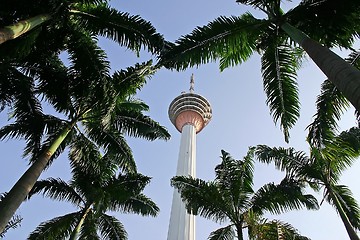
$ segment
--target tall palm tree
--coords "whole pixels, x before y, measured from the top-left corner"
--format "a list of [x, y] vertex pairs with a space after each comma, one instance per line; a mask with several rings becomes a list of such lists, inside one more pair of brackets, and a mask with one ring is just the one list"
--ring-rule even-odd
[[342, 172], [352, 164], [360, 154], [360, 130], [357, 128], [353, 128], [348, 131], [343, 132], [331, 140], [323, 141], [324, 144], [320, 147], [316, 146], [310, 146], [310, 154], [308, 157], [304, 151], [297, 151], [292, 148], [273, 148], [263, 145], [256, 146], [255, 154], [259, 161], [267, 163], [274, 162], [276, 167], [284, 171], [290, 178], [307, 183], [317, 191], [323, 190], [324, 199], [334, 206], [344, 224], [344, 225], [351, 240], [360, 240], [355, 231], [360, 229], [360, 209], [358, 204], [352, 194], [350, 189], [346, 186], [338, 183]]
[[[35, 91], [27, 91], [19, 96], [14, 106], [14, 114], [15, 122], [2, 128], [0, 132], [0, 138], [11, 137], [24, 137], [27, 141], [25, 155], [31, 155], [32, 164], [9, 192], [0, 205], [0, 229], [4, 228], [6, 224], [29, 192], [42, 172], [54, 158], [58, 156], [68, 143], [73, 141], [73, 136], [84, 133], [101, 147], [123, 159], [122, 167], [135, 170], [136, 168], [134, 161], [130, 161], [131, 151], [125, 140], [124, 135], [144, 138], [148, 140], [163, 139], [168, 139], [170, 136], [164, 127], [142, 113], [148, 110], [148, 106], [142, 102], [136, 100], [128, 99], [146, 82], [146, 77], [154, 72], [150, 62], [130, 67], [126, 70], [116, 72], [110, 77], [108, 67], [103, 61], [91, 66], [87, 66], [88, 71], [74, 71], [78, 68], [86, 68], [86, 66], [78, 66], [79, 61], [75, 61], [69, 69], [57, 62], [49, 62], [49, 68], [55, 67], [58, 74], [54, 82], [44, 81], [39, 87], [48, 100], [55, 108], [59, 112], [65, 115], [65, 120], [43, 113], [39, 99]], [[36, 74], [40, 75], [43, 80], [53, 76], [54, 71], [42, 68]]]
[[[281, 0], [237, 0], [238, 3], [246, 4], [262, 11], [267, 15], [267, 19], [257, 19], [250, 13], [246, 13], [240, 16], [234, 16], [228, 17], [222, 16], [212, 21], [205, 26], [195, 28], [192, 33], [182, 36], [171, 46], [163, 51], [160, 61], [165, 67], [180, 70], [212, 61], [219, 60], [220, 70], [240, 64], [248, 59], [256, 51], [262, 55], [261, 62], [264, 89], [267, 96], [267, 103], [275, 121], [280, 123], [286, 142], [289, 137], [289, 130], [295, 123], [299, 116], [299, 108], [298, 89], [296, 79], [296, 72], [300, 66], [303, 53], [299, 46], [307, 53], [335, 85], [354, 106], [360, 111], [360, 80], [360, 72], [325, 47], [340, 46], [348, 49], [360, 32], [359, 16], [360, 4], [358, 0], [344, 0], [340, 8], [335, 0], [302, 0], [298, 6], [284, 13], [280, 6]], [[326, 46], [322, 47], [317, 41]], [[309, 37], [302, 32], [308, 33]]]
[[83, 136], [79, 136], [77, 141], [72, 143], [69, 156], [71, 163], [73, 177], [68, 183], [60, 179], [49, 178], [45, 180], [38, 180], [29, 194], [29, 198], [35, 194], [41, 193], [46, 196], [54, 200], [67, 201], [73, 204], [79, 210], [41, 223], [27, 238], [32, 240], [39, 239], [101, 239], [123, 239], [127, 239], [127, 233], [120, 221], [113, 216], [107, 214], [108, 211], [118, 211], [124, 213], [131, 213], [140, 214], [144, 216], [156, 216], [159, 210], [155, 203], [141, 192], [149, 182], [150, 178], [137, 173], [116, 174], [119, 160], [117, 155], [113, 154], [109, 154], [101, 155], [96, 145]]
[[[243, 240], [243, 228], [247, 226], [251, 222], [248, 221], [250, 214], [258, 217], [267, 212], [278, 214], [288, 210], [299, 209], [303, 206], [309, 209], [317, 209], [318, 205], [316, 200], [312, 195], [304, 194], [303, 186], [298, 182], [288, 178], [283, 179], [280, 184], [268, 183], [256, 191], [253, 190], [254, 150], [252, 147], [243, 160], [235, 160], [226, 152], [222, 150], [222, 162], [215, 169], [215, 180], [206, 182], [200, 179], [184, 176], [177, 176], [172, 178], [171, 183], [179, 192], [189, 213], [201, 216], [219, 222], [224, 222], [228, 221], [229, 225], [221, 228], [212, 232], [209, 237], [210, 240], [219, 239], [233, 239], [236, 235], [239, 240]], [[249, 227], [250, 234], [253, 233]]]

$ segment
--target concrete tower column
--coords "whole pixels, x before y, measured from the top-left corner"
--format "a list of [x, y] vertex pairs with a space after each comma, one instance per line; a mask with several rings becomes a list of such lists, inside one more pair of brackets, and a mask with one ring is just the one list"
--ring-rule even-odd
[[[176, 175], [179, 176], [196, 176], [196, 134], [204, 128], [210, 120], [212, 115], [210, 104], [204, 97], [193, 93], [194, 89], [194, 81], [193, 76], [191, 78], [190, 93], [183, 93], [172, 101], [169, 108], [169, 116], [171, 121], [181, 134], [181, 140]], [[169, 227], [167, 240], [195, 240], [195, 217], [187, 212], [178, 192], [174, 189]]]

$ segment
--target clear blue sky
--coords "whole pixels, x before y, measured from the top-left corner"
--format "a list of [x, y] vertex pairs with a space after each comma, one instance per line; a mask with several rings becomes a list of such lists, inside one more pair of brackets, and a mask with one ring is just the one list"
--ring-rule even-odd
[[[248, 62], [220, 73], [216, 62], [182, 72], [178, 72], [162, 69], [151, 79], [137, 96], [150, 106], [150, 116], [168, 128], [172, 136], [170, 141], [149, 141], [128, 139], [138, 164], [139, 172], [152, 177], [152, 182], [146, 189], [145, 193], [156, 202], [162, 211], [157, 218], [147, 218], [135, 215], [116, 215], [124, 224], [131, 240], [166, 240], [173, 189], [169, 186], [170, 178], [175, 175], [180, 139], [180, 135], [172, 125], [167, 115], [168, 105], [182, 91], [188, 91], [191, 73], [195, 74], [195, 91], [208, 99], [213, 107], [213, 119], [197, 137], [197, 176], [206, 180], [213, 179], [214, 168], [220, 161], [220, 150], [223, 149], [231, 153], [234, 158], [242, 158], [246, 152], [248, 147], [259, 144], [266, 144], [272, 146], [292, 146], [300, 150], [308, 151], [308, 147], [305, 142], [306, 128], [315, 112], [315, 100], [325, 76], [320, 71], [310, 60], [305, 61], [302, 69], [299, 73], [300, 100], [302, 105], [301, 118], [291, 132], [290, 144], [285, 144], [283, 136], [278, 126], [275, 126], [265, 102], [260, 71], [260, 58], [255, 54]], [[222, 0], [172, 1], [159, 0], [147, 1], [133, 0], [131, 1], [113, 1], [112, 4], [119, 10], [140, 15], [151, 22], [166, 39], [172, 41], [221, 15], [239, 15], [251, 9], [236, 4], [234, 0]], [[267, 215], [268, 218], [275, 218], [289, 222], [303, 234], [313, 239], [347, 239], [347, 234], [335, 210], [326, 203], [317, 212], [298, 211], [276, 216]], [[8, 232], [6, 239], [13, 240], [23, 240], [40, 222], [72, 211], [71, 204], [60, 204], [38, 196], [22, 205], [18, 213], [24, 217], [22, 228]], [[7, 191], [15, 182], [27, 167], [21, 155], [23, 143], [11, 140], [0, 144], [3, 164], [0, 170], [0, 192]], [[107, 50], [114, 70], [131, 65], [139, 60], [130, 51], [125, 51], [109, 41], [102, 41], [102, 45]], [[257, 164], [255, 170], [255, 188], [272, 181], [278, 181], [282, 176], [273, 167]], [[60, 177], [66, 180], [70, 178], [68, 161], [64, 153], [41, 177]], [[356, 163], [342, 178], [342, 183], [349, 185], [356, 198], [360, 200], [360, 193], [356, 175], [360, 169], [360, 163]], [[211, 231], [216, 229], [218, 225], [198, 217], [197, 222], [197, 240], [206, 239]], [[341, 124], [344, 130], [356, 124], [352, 109], [344, 117]], [[6, 112], [0, 115], [2, 126], [6, 121]], [[148, 54], [142, 54], [142, 60], [147, 60]], [[316, 195], [321, 202], [321, 194]]]

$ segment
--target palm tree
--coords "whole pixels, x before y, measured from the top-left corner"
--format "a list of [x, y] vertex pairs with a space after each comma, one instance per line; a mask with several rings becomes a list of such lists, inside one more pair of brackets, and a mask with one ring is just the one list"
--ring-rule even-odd
[[[109, 77], [107, 62], [101, 61], [91, 66], [87, 66], [88, 71], [73, 71], [79, 68], [86, 68], [86, 66], [78, 66], [79, 61], [74, 61], [74, 65], [68, 68], [56, 62], [50, 62], [48, 68], [55, 66], [58, 75], [53, 82], [45, 81], [40, 85], [41, 91], [58, 112], [64, 114], [67, 119], [62, 119], [43, 113], [40, 102], [35, 91], [27, 91], [16, 100], [14, 107], [14, 114], [15, 122], [2, 128], [0, 132], [0, 138], [11, 137], [24, 137], [27, 141], [24, 155], [30, 155], [32, 163], [29, 168], [12, 188], [0, 204], [0, 229], [3, 229], [9, 220], [31, 189], [42, 172], [49, 164], [55, 158], [61, 153], [69, 142], [74, 141], [73, 137], [79, 134], [84, 134], [107, 151], [117, 155], [123, 160], [120, 164], [124, 168], [136, 170], [135, 161], [129, 161], [132, 157], [131, 151], [125, 140], [124, 135], [144, 138], [148, 140], [163, 139], [168, 139], [170, 136], [166, 130], [156, 122], [142, 113], [148, 110], [148, 106], [141, 101], [129, 99], [146, 81], [146, 77], [154, 72], [150, 62], [130, 67], [126, 70], [116, 72]], [[53, 76], [54, 71], [41, 68], [38, 73], [43, 80]]]
[[29, 235], [28, 239], [32, 240], [39, 239], [101, 239], [123, 239], [127, 239], [127, 234], [121, 222], [113, 216], [107, 214], [108, 211], [118, 211], [124, 213], [131, 213], [140, 214], [144, 216], [156, 216], [159, 210], [155, 203], [141, 192], [149, 182], [150, 178], [137, 173], [120, 174], [116, 175], [119, 160], [117, 155], [109, 153], [101, 155], [96, 145], [83, 136], [79, 136], [77, 141], [72, 143], [69, 155], [71, 163], [73, 177], [68, 183], [60, 179], [49, 178], [45, 180], [38, 180], [29, 194], [29, 198], [35, 194], [41, 193], [46, 196], [54, 200], [67, 201], [73, 204], [79, 210], [72, 213], [57, 217], [42, 223]]
[[317, 191], [323, 190], [324, 199], [334, 206], [344, 224], [344, 225], [351, 240], [360, 240], [356, 233], [356, 229], [360, 230], [360, 208], [348, 187], [338, 183], [342, 172], [352, 164], [360, 154], [360, 133], [358, 128], [353, 128], [348, 131], [343, 132], [331, 140], [323, 141], [324, 145], [320, 147], [311, 146], [309, 157], [302, 151], [297, 151], [292, 148], [273, 148], [263, 145], [256, 146], [255, 154], [259, 161], [267, 163], [274, 162], [276, 167], [286, 172], [289, 178], [307, 183]]
[[[193, 32], [178, 39], [176, 43], [164, 50], [159, 63], [169, 68], [180, 70], [193, 66], [197, 66], [211, 61], [220, 60], [220, 70], [240, 64], [248, 59], [256, 51], [262, 55], [261, 66], [264, 89], [267, 96], [267, 103], [275, 121], [280, 123], [286, 142], [289, 137], [289, 130], [295, 123], [299, 116], [299, 108], [298, 89], [296, 79], [296, 72], [300, 66], [303, 53], [298, 46], [302, 47], [334, 84], [355, 107], [358, 111], [360, 108], [360, 80], [360, 72], [348, 64], [326, 47], [338, 46], [345, 48], [350, 48], [353, 41], [360, 33], [359, 15], [360, 5], [359, 1], [353, 0], [344, 0], [340, 8], [335, 0], [316, 1], [312, 0], [302, 0], [298, 6], [284, 14], [280, 6], [281, 0], [237, 0], [238, 3], [246, 4], [263, 11], [268, 17], [267, 19], [257, 19], [250, 13], [246, 13], [240, 16], [234, 16], [228, 17], [222, 16], [214, 20], [205, 26], [195, 28]], [[318, 41], [327, 46], [323, 47], [315, 41]], [[304, 35], [302, 30], [310, 36]]]
[[[243, 240], [243, 228], [248, 225], [252, 225], [249, 220], [250, 215], [257, 217], [261, 216], [266, 211], [271, 213], [278, 214], [287, 210], [300, 209], [303, 205], [308, 209], [317, 209], [318, 205], [316, 199], [311, 195], [303, 194], [303, 186], [298, 182], [288, 178], [283, 179], [280, 184], [270, 183], [266, 184], [255, 192], [253, 189], [254, 153], [254, 149], [252, 147], [243, 160], [235, 160], [226, 152], [222, 150], [222, 162], [215, 169], [215, 180], [206, 182], [204, 180], [183, 176], [177, 176], [172, 178], [171, 183], [179, 192], [189, 213], [201, 216], [219, 222], [229, 222], [229, 225], [214, 231], [210, 234], [209, 239], [233, 239], [236, 235], [239, 240]], [[249, 228], [250, 233], [254, 233], [251, 228]]]

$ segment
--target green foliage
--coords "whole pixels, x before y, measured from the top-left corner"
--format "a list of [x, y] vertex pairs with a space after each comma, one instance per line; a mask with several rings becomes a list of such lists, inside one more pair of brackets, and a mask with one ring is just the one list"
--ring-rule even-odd
[[184, 70], [185, 68], [195, 66], [220, 59], [220, 69], [224, 70], [227, 67], [234, 66], [247, 60], [256, 48], [256, 41], [262, 29], [261, 27], [266, 23], [262, 21], [254, 18], [249, 12], [239, 17], [234, 16], [230, 17], [220, 17], [211, 22], [206, 26], [198, 27], [190, 34], [184, 36], [177, 40], [175, 45], [169, 46], [162, 54], [160, 61], [165, 67], [180, 70]]
[[287, 240], [285, 239], [300, 240], [310, 240], [310, 238], [308, 238], [299, 234], [297, 230], [294, 227], [287, 223], [277, 220], [273, 220], [271, 221], [266, 221], [262, 224], [261, 224], [257, 227], [258, 235], [256, 239], [259, 240], [275, 240], [282, 239]]
[[250, 215], [259, 217], [265, 212], [275, 213], [278, 214], [286, 211], [299, 209], [304, 206], [308, 209], [318, 209], [317, 201], [312, 195], [304, 194], [305, 185], [301, 182], [286, 178], [278, 184], [270, 183], [265, 185], [257, 191], [253, 191], [253, 182], [254, 160], [255, 148], [250, 148], [246, 156], [241, 160], [235, 160], [226, 152], [222, 150], [222, 162], [215, 167], [215, 180], [206, 182], [197, 178], [182, 176], [176, 176], [171, 179], [171, 185], [175, 187], [179, 192], [188, 212], [218, 222], [231, 222], [228, 226], [216, 230], [211, 233], [209, 239], [233, 239], [235, 235], [235, 227], [238, 234], [238, 239], [243, 239], [238, 233], [244, 228], [249, 227], [249, 229], [256, 227], [259, 223], [255, 220], [253, 221]]
[[266, 49], [262, 56], [262, 73], [264, 84], [264, 89], [267, 96], [267, 100], [266, 102], [269, 106], [275, 122], [280, 122], [280, 125], [284, 133], [285, 141], [288, 142], [290, 136], [289, 131], [292, 126], [294, 126], [300, 114], [299, 112], [300, 106], [298, 95], [298, 88], [296, 80], [296, 72], [299, 68], [298, 63], [296, 60], [294, 50], [288, 45], [276, 45]]
[[80, 213], [82, 212], [75, 212], [51, 219], [51, 220], [42, 223], [32, 232], [31, 232], [27, 239], [29, 240], [46, 239], [65, 239], [70, 233], [71, 235], [71, 229], [76, 226], [76, 222], [79, 221]]
[[[71, 202], [75, 207], [81, 208], [79, 211], [56, 218], [40, 224], [30, 235], [29, 239], [63, 239], [71, 235], [74, 236], [78, 235], [79, 239], [86, 238], [98, 239], [100, 236], [107, 239], [127, 239], [127, 235], [123, 225], [114, 217], [105, 213], [108, 211], [116, 211], [124, 213], [131, 213], [140, 214], [144, 216], [156, 216], [160, 210], [153, 201], [142, 193], [147, 184], [150, 182], [150, 178], [137, 173], [125, 174], [117, 174], [118, 167], [116, 163], [117, 159], [112, 159], [109, 154], [102, 155], [97, 149], [95, 145], [85, 139], [80, 139], [72, 144], [70, 153], [72, 173], [73, 175], [72, 179], [67, 183], [59, 179], [50, 178], [45, 180], [37, 181], [34, 187], [29, 194], [29, 199], [35, 194], [41, 194], [54, 200]], [[81, 221], [82, 218], [86, 220]]]
[[[314, 119], [312, 123], [307, 127], [309, 131], [308, 135], [307, 140], [310, 144], [319, 148], [325, 145], [335, 137], [338, 132], [338, 128], [337, 121], [339, 121], [344, 111], [348, 109], [350, 105], [348, 101], [344, 96], [335, 86], [331, 81], [325, 80], [321, 86], [321, 92], [317, 98], [316, 105], [317, 111], [313, 117]], [[357, 51], [353, 51], [345, 60], [349, 63], [354, 66], [358, 69], [360, 69], [360, 53]], [[358, 111], [355, 115], [359, 116]]]
[[[300, 107], [296, 80], [297, 78], [296, 72], [302, 64], [300, 60], [303, 56], [297, 45], [281, 28], [284, 23], [288, 23], [307, 34], [312, 38], [328, 47], [336, 46], [346, 48], [350, 48], [355, 38], [359, 37], [360, 27], [360, 19], [359, 15], [360, 5], [357, 0], [346, 0], [340, 8], [335, 0], [316, 1], [310, 0], [301, 1], [299, 5], [285, 13], [281, 8], [281, 0], [275, 0], [268, 1], [262, 0], [237, 0], [236, 2], [248, 5], [260, 10], [268, 16], [264, 19], [257, 19], [249, 13], [238, 16], [226, 17], [222, 16], [201, 27], [197, 27], [189, 34], [182, 36], [172, 45], [165, 48], [160, 58], [160, 64], [170, 69], [183, 70], [187, 68], [219, 60], [220, 70], [240, 64], [245, 61], [256, 51], [262, 54], [262, 71], [264, 87], [267, 97], [267, 103], [275, 122], [279, 124], [284, 133], [285, 141], [289, 141], [289, 131], [295, 124], [300, 114]], [[343, 101], [341, 97], [335, 104], [334, 114], [342, 108]], [[315, 126], [316, 134], [320, 134]]]
[[[338, 184], [341, 175], [346, 169], [350, 167], [360, 154], [359, 129], [356, 127], [337, 135], [332, 138], [322, 139], [323, 136], [327, 137], [330, 135], [319, 135], [319, 141], [310, 148], [310, 157], [301, 151], [296, 151], [292, 148], [271, 148], [264, 145], [260, 145], [256, 147], [255, 154], [258, 160], [267, 164], [274, 163], [277, 168], [285, 172], [287, 177], [301, 185], [308, 185], [317, 191], [324, 189], [324, 198], [339, 212], [343, 222], [345, 223], [349, 221], [350, 226], [355, 229], [359, 229], [360, 215], [360, 209], [357, 202], [348, 187]], [[320, 141], [321, 145], [316, 144]], [[311, 202], [311, 198], [307, 199]]]
[[208, 240], [233, 240], [235, 238], [235, 234], [233, 229], [231, 225], [221, 228], [218, 229], [212, 232], [208, 238]]

